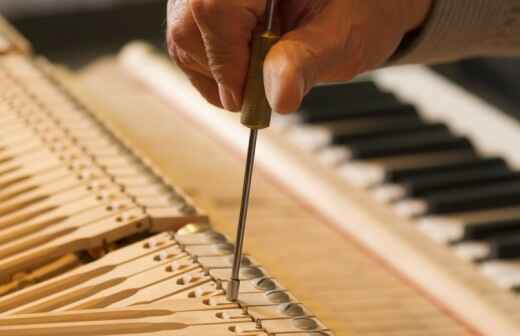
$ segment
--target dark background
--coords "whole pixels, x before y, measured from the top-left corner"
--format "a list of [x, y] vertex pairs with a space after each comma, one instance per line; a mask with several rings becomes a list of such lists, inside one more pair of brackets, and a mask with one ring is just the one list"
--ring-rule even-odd
[[[90, 62], [99, 56], [110, 53], [115, 53], [130, 40], [144, 39], [160, 48], [164, 48], [166, 0], [0, 0], [0, 12], [8, 18], [32, 43], [37, 53], [45, 55], [53, 61], [77, 68]], [[508, 113], [520, 118], [520, 59], [472, 59], [465, 61], [435, 66], [435, 70], [482, 96]]]

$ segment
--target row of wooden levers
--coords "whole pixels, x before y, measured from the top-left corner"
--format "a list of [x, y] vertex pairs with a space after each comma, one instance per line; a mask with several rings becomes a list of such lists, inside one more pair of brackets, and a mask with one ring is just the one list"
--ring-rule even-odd
[[374, 201], [391, 207], [395, 213], [416, 223], [416, 227], [435, 241], [449, 247], [456, 255], [474, 264], [483, 274], [491, 279], [500, 287], [516, 291], [520, 288], [520, 173], [510, 166], [503, 157], [482, 155], [469, 138], [459, 135], [443, 122], [432, 121], [422, 115], [414, 105], [404, 102], [394, 94], [381, 89], [371, 81], [362, 81], [349, 84], [317, 88], [306, 98], [300, 111], [296, 116], [279, 118], [274, 125], [284, 137], [304, 151], [312, 153], [323, 165], [331, 168], [343, 179], [368, 191]]
[[302, 304], [250, 257], [244, 257], [240, 273], [242, 283], [239, 303], [230, 303], [225, 297], [226, 283], [230, 277], [233, 248], [226, 237], [212, 230], [207, 217], [183, 192], [164, 179], [159, 173], [113, 133], [57, 79], [52, 66], [31, 56], [23, 40], [15, 41], [12, 35], [2, 34], [0, 30], [0, 334], [4, 336], [25, 335], [248, 335], [331, 335], [330, 331]]

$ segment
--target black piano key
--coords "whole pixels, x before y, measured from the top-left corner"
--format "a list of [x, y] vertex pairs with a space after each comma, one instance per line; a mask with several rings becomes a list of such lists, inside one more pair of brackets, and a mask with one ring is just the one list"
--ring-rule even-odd
[[464, 171], [448, 174], [429, 176], [416, 179], [410, 179], [402, 184], [408, 197], [421, 197], [428, 194], [449, 189], [460, 189], [475, 186], [484, 186], [504, 182], [520, 182], [520, 173], [511, 171], [506, 167], [496, 167], [490, 168]]
[[402, 127], [408, 127], [416, 125], [423, 125], [427, 123], [418, 113], [409, 113], [405, 111], [402, 113], [397, 113], [393, 115], [370, 116], [364, 113], [361, 116], [349, 118], [342, 120], [329, 121], [313, 123], [310, 126], [319, 128], [328, 132], [333, 137], [337, 137], [352, 134], [356, 134], [360, 133], [394, 129]]
[[377, 140], [384, 141], [389, 140], [395, 137], [411, 136], [417, 134], [430, 134], [434, 136], [438, 134], [449, 134], [450, 132], [448, 127], [444, 124], [438, 123], [427, 124], [419, 121], [418, 123], [412, 123], [408, 125], [404, 125], [379, 129], [370, 131], [354, 133], [343, 135], [339, 134], [333, 135], [332, 143], [336, 145], [347, 145], [367, 141], [373, 141]]
[[336, 121], [313, 124], [312, 126], [328, 131], [332, 137], [365, 132], [399, 128], [400, 127], [425, 124], [426, 123], [418, 114], [413, 116], [406, 116], [400, 117], [388, 116], [369, 118], [354, 118], [341, 121]]
[[437, 174], [452, 173], [463, 171], [470, 169], [501, 168], [505, 168], [509, 165], [501, 158], [489, 158], [485, 159], [477, 158], [478, 159], [463, 160], [463, 161], [426, 167], [405, 169], [390, 170], [386, 172], [385, 181], [387, 183], [398, 183], [409, 178], [419, 177]]
[[456, 213], [505, 207], [520, 205], [520, 183], [505, 183], [489, 186], [466, 188], [461, 190], [453, 189], [446, 190], [435, 194], [424, 197], [423, 200], [426, 204], [428, 209], [426, 213], [432, 215]]
[[395, 101], [389, 103], [367, 102], [356, 105], [332, 106], [323, 106], [319, 108], [310, 110], [302, 110], [300, 114], [303, 122], [307, 124], [314, 124], [333, 121], [337, 121], [364, 118], [373, 118], [385, 116], [401, 117], [410, 116], [417, 116], [418, 112], [414, 106], [401, 103], [402, 102]]
[[504, 220], [496, 221], [492, 221], [468, 224], [464, 226], [463, 233], [461, 240], [465, 241], [474, 240], [478, 241], [491, 238], [494, 236], [501, 235], [517, 231], [520, 231], [520, 217], [515, 219]]
[[302, 108], [317, 107], [324, 105], [324, 104], [341, 106], [347, 101], [369, 101], [378, 97], [384, 94], [384, 92], [378, 88], [374, 82], [368, 81], [360, 81], [356, 82], [319, 86], [315, 87], [307, 94], [302, 103]]
[[415, 136], [400, 138], [390, 139], [382, 141], [366, 142], [357, 143], [350, 146], [351, 158], [360, 160], [367, 159], [373, 159], [397, 156], [434, 153], [452, 150], [463, 150], [472, 151], [473, 147], [470, 141], [464, 137], [458, 137], [448, 134], [433, 137], [428, 134], [424, 136]]
[[493, 238], [487, 241], [489, 244], [489, 255], [484, 259], [497, 259], [504, 260], [515, 259], [520, 257], [520, 231], [516, 231], [497, 237]]

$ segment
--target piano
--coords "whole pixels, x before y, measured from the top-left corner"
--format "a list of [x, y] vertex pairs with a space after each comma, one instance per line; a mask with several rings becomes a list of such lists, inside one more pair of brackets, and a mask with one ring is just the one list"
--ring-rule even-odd
[[8, 47], [0, 58], [0, 124], [0, 271], [0, 332], [4, 335], [297, 335], [409, 335], [520, 335], [519, 299], [520, 277], [520, 204], [519, 154], [514, 145], [520, 140], [517, 121], [426, 69], [418, 66], [382, 70], [354, 83], [317, 87], [306, 99], [299, 113], [276, 117], [270, 130], [263, 131], [258, 144], [258, 165], [241, 275], [244, 281], [239, 303], [227, 302], [223, 293], [230, 273], [233, 235], [240, 201], [240, 185], [248, 133], [233, 115], [210, 106], [197, 94], [177, 68], [162, 54], [142, 42], [130, 43], [119, 55], [101, 59], [76, 74], [36, 57], [6, 37]]

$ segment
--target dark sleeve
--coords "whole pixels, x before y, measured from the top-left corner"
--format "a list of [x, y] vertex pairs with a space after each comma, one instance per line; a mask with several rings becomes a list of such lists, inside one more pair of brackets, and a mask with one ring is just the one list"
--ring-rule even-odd
[[520, 55], [520, 0], [433, 0], [434, 2], [432, 10], [424, 25], [415, 31], [408, 34], [403, 40], [400, 47], [389, 63], [393, 64], [420, 63], [432, 63], [452, 60], [474, 56], [513, 56]]

